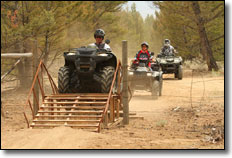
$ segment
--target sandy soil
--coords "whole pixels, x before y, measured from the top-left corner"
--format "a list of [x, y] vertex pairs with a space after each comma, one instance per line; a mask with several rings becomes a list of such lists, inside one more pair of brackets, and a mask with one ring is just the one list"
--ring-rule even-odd
[[[105, 129], [100, 133], [91, 132], [64, 127], [59, 127], [51, 129], [27, 129], [23, 114], [23, 107], [28, 91], [10, 91], [2, 93], [2, 99], [4, 106], [4, 110], [6, 117], [1, 117], [1, 149], [66, 149], [121, 149], [224, 149], [224, 77], [220, 76], [204, 75], [204, 83], [201, 76], [195, 76], [192, 81], [192, 78], [187, 76], [181, 80], [174, 80], [172, 75], [164, 75], [163, 95], [156, 100], [151, 100], [150, 93], [143, 91], [136, 91], [130, 103], [130, 111], [135, 113], [144, 119], [131, 119], [130, 124], [125, 126], [119, 125], [109, 129]], [[190, 97], [191, 81], [192, 83], [192, 101]]]

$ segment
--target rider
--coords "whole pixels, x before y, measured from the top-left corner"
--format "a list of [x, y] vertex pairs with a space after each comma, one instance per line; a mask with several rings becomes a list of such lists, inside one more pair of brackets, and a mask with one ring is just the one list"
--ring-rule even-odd
[[169, 39], [165, 39], [164, 41], [164, 45], [160, 52], [160, 54], [167, 56], [176, 54], [177, 52], [174, 48], [174, 47], [170, 45], [170, 40]]
[[103, 42], [105, 34], [104, 30], [100, 29], [97, 29], [94, 34], [94, 37], [96, 41], [96, 43], [93, 43], [88, 46], [92, 47], [90, 46], [95, 46], [100, 49], [106, 49], [106, 50], [111, 52], [111, 49], [109, 45]]
[[151, 65], [150, 60], [152, 59], [151, 54], [151, 53], [152, 52], [148, 51], [149, 45], [147, 42], [143, 42], [142, 44], [141, 42], [141, 48], [143, 48], [139, 51], [137, 53], [135, 58], [136, 58], [134, 62], [136, 62], [136, 60], [140, 62], [142, 61], [146, 61], [147, 62], [148, 60], [148, 66], [150, 67]]

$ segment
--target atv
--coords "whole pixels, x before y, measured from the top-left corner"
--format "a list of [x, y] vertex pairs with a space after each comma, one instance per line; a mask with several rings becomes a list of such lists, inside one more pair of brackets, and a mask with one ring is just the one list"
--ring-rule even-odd
[[[162, 77], [162, 72], [160, 67], [158, 63], [151, 61], [146, 60], [139, 59], [141, 60], [134, 59], [131, 61], [131, 65], [128, 74], [129, 84], [132, 94], [133, 94], [135, 90], [146, 90], [150, 92], [151, 92], [152, 98], [155, 99], [162, 95], [162, 86], [163, 82]], [[151, 54], [154, 55], [154, 53]], [[149, 64], [150, 61], [150, 66]]]
[[58, 87], [59, 93], [109, 93], [110, 89], [114, 75], [117, 64], [117, 59], [115, 55], [111, 51], [103, 49], [98, 49], [97, 47], [87, 46], [88, 47], [75, 48], [71, 49], [67, 52], [64, 52], [65, 63], [64, 66], [59, 69], [58, 76]]
[[169, 74], [173, 73], [175, 74], [175, 78], [178, 78], [180, 81], [183, 77], [182, 62], [182, 58], [179, 56], [172, 55], [168, 55], [158, 54], [156, 60], [160, 65], [164, 74]]

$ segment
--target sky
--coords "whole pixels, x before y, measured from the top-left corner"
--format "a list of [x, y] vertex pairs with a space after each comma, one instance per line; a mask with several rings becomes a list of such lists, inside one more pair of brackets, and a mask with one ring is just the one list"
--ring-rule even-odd
[[136, 11], [137, 9], [138, 13], [139, 11], [144, 20], [146, 18], [147, 14], [152, 15], [155, 17], [155, 8], [152, 3], [152, 1], [128, 1], [127, 4], [126, 3], [124, 7], [125, 9], [127, 5], [130, 11], [130, 9], [132, 4], [135, 3], [136, 5]]

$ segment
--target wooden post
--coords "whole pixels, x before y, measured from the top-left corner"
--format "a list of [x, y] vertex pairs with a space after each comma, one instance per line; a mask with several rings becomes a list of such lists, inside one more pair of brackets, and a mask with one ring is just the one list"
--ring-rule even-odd
[[107, 111], [104, 117], [103, 124], [105, 129], [106, 128], [108, 127], [108, 111]]
[[114, 97], [112, 96], [110, 100], [110, 122], [114, 122]]
[[116, 106], [116, 112], [117, 110], [116, 116], [118, 120], [119, 116], [119, 111], [120, 101], [117, 97], [116, 101], [117, 99]]
[[124, 125], [128, 125], [129, 123], [129, 114], [128, 97], [128, 56], [127, 45], [127, 41], [123, 40], [125, 41], [122, 41], [122, 62], [123, 78], [123, 91], [122, 95], [123, 111], [123, 123]]
[[[37, 41], [34, 41], [33, 57], [33, 78], [34, 78], [36, 73], [39, 62], [38, 63], [38, 58], [37, 45]], [[34, 86], [35, 91], [35, 95], [37, 96], [34, 96], [33, 94], [33, 103], [34, 115], [36, 115], [38, 111], [39, 107], [39, 103], [37, 105], [36, 99], [39, 101], [40, 100], [39, 97], [39, 89], [38, 82], [39, 81], [35, 82], [35, 88]], [[34, 97], [38, 97], [36, 98]]]

